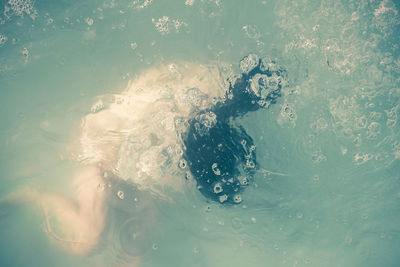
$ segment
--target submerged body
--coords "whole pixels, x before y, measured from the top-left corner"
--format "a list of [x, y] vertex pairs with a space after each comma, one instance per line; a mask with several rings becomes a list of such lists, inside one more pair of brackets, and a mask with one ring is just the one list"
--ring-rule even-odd
[[[233, 119], [273, 103], [279, 92], [282, 85], [280, 69], [272, 70], [256, 56], [257, 61], [246, 71], [227, 88], [216, 67], [194, 64], [171, 65], [146, 71], [131, 82], [127, 89], [119, 95], [102, 95], [82, 121], [80, 137], [77, 147], [78, 160], [81, 166], [74, 178], [75, 198], [71, 198], [54, 193], [48, 193], [33, 189], [22, 190], [8, 197], [5, 202], [14, 202], [37, 203], [42, 209], [45, 216], [45, 232], [63, 248], [72, 253], [81, 254], [89, 253], [98, 247], [102, 233], [107, 222], [107, 201], [111, 198], [123, 199], [123, 193], [116, 192], [113, 186], [123, 180], [130, 184], [139, 196], [140, 204], [134, 203], [125, 209], [134, 215], [136, 209], [146, 210], [148, 215], [141, 213], [143, 225], [150, 227], [156, 219], [152, 207], [154, 198], [173, 200], [166, 192], [181, 191], [186, 177], [194, 177], [202, 194], [210, 199], [228, 203], [237, 203], [241, 202], [240, 190], [247, 182], [246, 177], [240, 178], [242, 174], [248, 177], [252, 175], [256, 162], [253, 141], [241, 126], [234, 126]], [[274, 87], [267, 84], [272, 76], [275, 80]], [[254, 55], [246, 58], [254, 60]]]
[[[155, 223], [154, 199], [173, 201], [171, 197], [165, 193], [164, 187], [171, 191], [181, 191], [185, 181], [184, 176], [187, 171], [177, 168], [183, 152], [178, 132], [183, 129], [178, 124], [187, 120], [194, 109], [204, 109], [212, 104], [211, 99], [220, 99], [225, 91], [217, 69], [207, 65], [186, 63], [175, 64], [149, 69], [130, 82], [127, 89], [119, 94], [99, 96], [89, 113], [82, 118], [82, 123], [78, 133], [79, 139], [73, 146], [76, 151], [73, 155], [79, 166], [71, 180], [73, 184], [74, 196], [70, 197], [65, 193], [47, 192], [34, 188], [22, 189], [1, 200], [0, 204], [8, 205], [23, 204], [28, 205], [35, 204], [44, 214], [44, 232], [61, 248], [73, 254], [87, 254], [99, 247], [107, 221], [110, 203], [116, 203], [140, 222], [143, 227], [136, 230], [143, 231]], [[123, 194], [116, 189], [121, 184], [128, 184], [135, 197], [126, 197], [122, 203]]]

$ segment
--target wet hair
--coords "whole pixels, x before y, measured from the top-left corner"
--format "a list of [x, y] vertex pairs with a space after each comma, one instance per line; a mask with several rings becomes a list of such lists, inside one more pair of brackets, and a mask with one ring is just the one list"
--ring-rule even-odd
[[241, 192], [251, 181], [257, 167], [255, 146], [252, 138], [246, 132], [244, 128], [236, 123], [234, 119], [261, 108], [265, 108], [274, 103], [281, 94], [285, 72], [282, 68], [277, 66], [275, 61], [266, 58], [260, 59], [256, 54], [251, 54], [240, 60], [240, 67], [243, 73], [237, 77], [235, 81], [230, 83], [229, 89], [226, 93], [225, 97], [210, 108], [197, 112], [189, 121], [189, 127], [182, 135], [184, 150], [184, 158], [194, 178], [197, 182], [197, 187], [206, 198], [222, 203], [238, 204], [242, 201]]

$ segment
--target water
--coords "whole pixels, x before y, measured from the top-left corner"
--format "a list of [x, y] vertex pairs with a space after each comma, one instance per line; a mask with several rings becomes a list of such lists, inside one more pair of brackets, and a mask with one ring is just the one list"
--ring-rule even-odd
[[[399, 3], [394, 1], [222, 1], [195, 0], [159, 1], [0, 1], [0, 180], [1, 266], [338, 266], [399, 266], [400, 143], [399, 118], [400, 114]], [[97, 128], [88, 126], [90, 118], [106, 118], [101, 115], [118, 109], [113, 95], [137, 98], [140, 93], [129, 87], [152, 70], [160, 74], [162, 67], [174, 63], [182, 73], [187, 63], [191, 66], [182, 77], [206, 77], [192, 82], [211, 94], [221, 95], [226, 79], [240, 72], [239, 60], [250, 53], [273, 57], [287, 70], [288, 82], [276, 104], [267, 109], [247, 114], [238, 121], [254, 140], [259, 166], [252, 183], [244, 190], [242, 204], [226, 207], [205, 199], [197, 189], [192, 177], [179, 167], [179, 156], [172, 157], [170, 165], [155, 148], [176, 145], [175, 133], [159, 127], [168, 127], [168, 116], [189, 116], [183, 104], [177, 110], [170, 107], [176, 100], [143, 108], [124, 102], [122, 111]], [[121, 145], [118, 174], [109, 173], [100, 179], [95, 170], [87, 168], [102, 152], [103, 156]], [[173, 88], [164, 94], [172, 99], [186, 90], [172, 80]], [[159, 93], [150, 86], [142, 101], [155, 101]], [[121, 152], [135, 142], [142, 151], [129, 156]], [[136, 162], [148, 163], [148, 172], [138, 177]], [[81, 141], [86, 128], [97, 141], [93, 143]], [[93, 154], [81, 152], [85, 145], [94, 144]], [[131, 133], [132, 139], [119, 138], [127, 132]], [[73, 243], [85, 239], [95, 244]], [[101, 168], [107, 169], [108, 160], [104, 160]], [[93, 105], [103, 98], [103, 105]], [[128, 121], [124, 126], [114, 124]]]

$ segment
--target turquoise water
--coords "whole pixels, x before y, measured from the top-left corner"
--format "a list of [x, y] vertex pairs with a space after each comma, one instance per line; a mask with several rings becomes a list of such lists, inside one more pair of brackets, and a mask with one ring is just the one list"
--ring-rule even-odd
[[[162, 0], [108, 1], [34, 1], [12, 0], [0, 2], [0, 198], [0, 266], [399, 266], [400, 232], [399, 228], [400, 214], [400, 60], [399, 56], [400, 6], [396, 1], [294, 1]], [[279, 101], [268, 109], [247, 114], [239, 121], [254, 140], [260, 167], [251, 185], [243, 192], [243, 201], [240, 205], [226, 206], [207, 201], [198, 191], [193, 181], [184, 182], [180, 191], [165, 187], [159, 195], [139, 187], [137, 183], [117, 177], [105, 181], [105, 198], [93, 203], [105, 203], [101, 213], [105, 225], [91, 250], [77, 252], [50, 234], [47, 221], [50, 217], [44, 212], [54, 202], [50, 195], [77, 205], [74, 178], [85, 163], [76, 148], [81, 135], [82, 119], [91, 114], [91, 108], [100, 95], [120, 94], [127, 88], [128, 82], [150, 69], [175, 62], [216, 65], [222, 78], [239, 72], [238, 61], [250, 53], [274, 57], [287, 70], [288, 82]], [[178, 172], [175, 177], [178, 184], [186, 179]], [[88, 223], [93, 229], [100, 220]]]

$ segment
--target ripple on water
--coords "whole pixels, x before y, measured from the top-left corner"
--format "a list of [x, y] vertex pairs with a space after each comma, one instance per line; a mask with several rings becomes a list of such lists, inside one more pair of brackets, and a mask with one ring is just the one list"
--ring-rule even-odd
[[140, 256], [141, 259], [146, 258], [151, 250], [155, 250], [158, 249], [158, 244], [154, 243], [152, 231], [144, 219], [136, 218], [130, 218], [121, 226], [119, 234], [119, 243], [121, 251], [129, 256]]
[[239, 217], [236, 217], [232, 218], [231, 222], [233, 231], [236, 232], [236, 233], [241, 231], [243, 227], [243, 224], [242, 219], [239, 218]]

